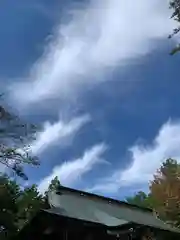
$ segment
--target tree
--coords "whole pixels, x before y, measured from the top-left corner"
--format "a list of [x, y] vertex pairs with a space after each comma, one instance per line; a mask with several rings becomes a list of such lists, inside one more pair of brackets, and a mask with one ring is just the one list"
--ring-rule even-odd
[[127, 199], [125, 200], [130, 204], [136, 205], [140, 207], [150, 207], [149, 200], [149, 196], [145, 193], [141, 191], [139, 192], [134, 196], [125, 198]]
[[20, 119], [9, 111], [4, 106], [0, 105], [0, 163], [13, 173], [14, 173], [23, 178], [26, 180], [27, 178], [23, 170], [23, 164], [39, 165], [39, 161], [38, 160], [35, 156], [31, 156], [29, 149], [28, 142], [33, 139], [36, 131], [36, 127], [33, 124], [25, 123]]
[[[171, 17], [172, 18], [176, 21], [178, 22], [179, 26], [173, 30], [173, 32], [170, 36], [169, 34], [169, 38], [171, 38], [175, 35], [179, 33], [180, 29], [180, 0], [171, 0], [170, 3], [170, 7], [173, 11], [173, 13]], [[180, 51], [180, 44], [178, 44], [171, 52], [170, 54], [173, 55], [179, 51]]]
[[16, 233], [17, 229], [16, 224], [16, 215], [17, 211], [16, 200], [19, 196], [20, 192], [20, 189], [18, 185], [13, 181], [9, 180], [10, 179], [6, 176], [1, 176], [0, 179], [0, 239], [6, 238], [11, 236]]
[[149, 189], [149, 193], [147, 194], [143, 192], [138, 192], [135, 196], [127, 198], [127, 203], [134, 204], [141, 207], [146, 207], [150, 208], [155, 212], [158, 217], [167, 222], [177, 227], [180, 227], [180, 164], [178, 164], [176, 160], [170, 158], [165, 161], [157, 171], [154, 175], [154, 179], [150, 182]]
[[46, 204], [45, 197], [40, 194], [37, 189], [36, 185], [22, 189], [16, 182], [12, 180], [7, 176], [0, 176], [0, 239], [7, 239], [14, 236], [22, 227], [30, 221], [41, 208], [47, 208], [50, 207]]
[[[36, 184], [29, 187], [23, 188], [19, 185], [15, 181], [10, 179], [7, 175], [1, 175], [0, 178], [0, 239], [8, 239], [12, 237], [32, 219], [40, 209], [45, 209], [50, 207], [47, 201], [47, 195], [42, 195], [39, 193]], [[60, 185], [60, 182], [56, 176], [51, 182], [48, 189], [51, 190], [57, 190]]]
[[57, 176], [55, 178], [51, 180], [51, 182], [48, 187], [47, 191], [45, 191], [44, 195], [45, 205], [50, 207], [48, 201], [48, 192], [53, 191], [58, 191], [58, 190], [61, 185], [59, 180]]
[[150, 184], [150, 192], [154, 202], [154, 206], [156, 210], [159, 215], [159, 217], [178, 227], [180, 226], [180, 166], [175, 159], [167, 159], [162, 165], [155, 175], [154, 174], [154, 179]]
[[47, 191], [44, 192], [46, 193], [44, 193], [46, 205], [48, 205], [48, 192], [53, 191], [57, 191], [58, 189], [61, 185], [59, 180], [57, 176], [55, 177], [53, 177], [55, 178], [51, 180], [51, 182], [48, 187]]
[[59, 180], [57, 176], [53, 179], [52, 180], [48, 188], [48, 191], [57, 191], [58, 189], [61, 185]]
[[44, 196], [39, 193], [36, 185], [34, 184], [30, 187], [28, 187], [24, 189], [21, 193], [21, 194], [17, 200], [16, 204], [18, 209], [17, 215], [18, 229], [20, 229], [30, 221], [36, 214], [40, 209], [43, 209], [48, 207], [44, 198]]

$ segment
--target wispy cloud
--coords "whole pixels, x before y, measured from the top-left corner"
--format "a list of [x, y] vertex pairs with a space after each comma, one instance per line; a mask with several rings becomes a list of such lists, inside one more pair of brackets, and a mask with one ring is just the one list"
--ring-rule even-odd
[[[69, 103], [69, 100], [73, 100], [80, 96], [80, 91], [86, 91], [86, 87], [90, 84], [97, 84], [107, 80], [106, 74], [111, 68], [127, 66], [154, 49], [158, 44], [158, 40], [165, 39], [171, 31], [174, 26], [174, 22], [169, 19], [170, 13], [168, 7], [168, 0], [136, 0], [136, 4], [131, 0], [90, 0], [88, 5], [80, 9], [75, 9], [72, 14], [68, 23], [59, 25], [53, 39], [47, 48], [42, 57], [35, 63], [27, 77], [18, 84], [16, 83], [16, 91], [14, 91], [14, 86], [11, 86], [13, 90], [11, 96], [18, 106], [22, 106], [26, 107], [31, 104], [43, 102], [45, 100], [53, 98], [63, 100], [66, 109]], [[158, 150], [161, 145], [157, 137], [155, 141], [155, 146], [146, 149], [146, 147], [135, 146], [130, 149], [132, 156], [132, 166], [124, 172], [120, 171], [115, 171], [111, 177], [108, 177], [94, 187], [94, 190], [115, 191], [122, 185], [129, 185], [139, 181], [138, 174], [143, 173], [147, 182], [152, 173], [159, 158], [154, 158], [154, 162], [148, 169], [141, 167], [141, 164], [152, 156], [162, 157], [165, 155], [156, 155], [154, 151], [159, 153]], [[102, 143], [86, 151], [82, 157], [55, 167], [50, 175], [40, 182], [39, 187], [41, 191], [46, 189], [51, 179], [56, 175], [60, 177], [62, 184], [70, 185], [84, 174], [92, 169], [97, 163], [101, 162], [101, 155], [105, 152], [105, 147]], [[73, 120], [67, 123], [60, 121], [52, 125], [48, 123], [44, 127], [44, 131], [37, 135], [37, 140], [31, 144], [33, 153], [40, 153], [52, 145], [67, 137], [71, 137], [73, 133], [77, 132], [80, 127], [88, 121], [86, 117], [80, 120]], [[63, 102], [59, 100], [59, 108]], [[167, 128], [166, 125], [162, 128]]]
[[152, 143], [153, 144], [147, 145], [135, 145], [130, 148], [129, 151], [131, 154], [131, 164], [127, 169], [123, 170], [122, 169], [116, 170], [110, 175], [105, 178], [100, 180], [97, 184], [88, 190], [92, 191], [104, 193], [114, 193], [118, 191], [122, 187], [132, 187], [138, 185], [142, 185], [146, 184], [152, 179], [155, 172], [160, 166], [162, 162], [166, 159], [170, 157], [177, 159], [180, 163], [180, 122], [175, 122], [169, 121], [162, 126], [159, 132]]
[[68, 122], [64, 122], [60, 119], [59, 121], [52, 124], [48, 122], [45, 123], [42, 131], [37, 133], [36, 140], [30, 144], [31, 146], [31, 150], [33, 154], [39, 154], [46, 150], [51, 146], [55, 144], [56, 145], [60, 147], [64, 145], [66, 142], [66, 144], [71, 141], [80, 128], [84, 125], [89, 121], [90, 121], [90, 116], [88, 115], [83, 115], [83, 116], [75, 118]]
[[126, 66], [134, 59], [136, 59], [150, 51], [155, 47], [158, 39], [165, 38], [173, 28], [174, 22], [169, 19], [170, 13], [168, 7], [168, 1], [160, 0], [136, 0], [136, 4], [130, 0], [91, 0], [87, 6], [80, 10], [74, 10], [71, 19], [68, 24], [60, 25], [57, 29], [54, 39], [47, 48], [44, 55], [35, 63], [30, 72], [28, 79], [23, 79], [14, 92], [13, 90], [13, 99], [24, 105], [36, 102], [40, 102], [46, 99], [52, 98], [69, 99], [74, 99], [78, 90], [82, 89], [85, 90], [85, 85], [90, 84], [96, 84], [103, 80], [107, 80], [105, 76], [99, 76], [107, 71], [109, 67], [120, 65], [121, 67]]
[[[47, 151], [49, 151], [51, 146], [55, 145], [59, 147], [59, 148], [66, 147], [71, 144], [75, 136], [82, 127], [91, 120], [90, 116], [88, 115], [82, 115], [84, 116], [74, 118], [71, 120], [67, 122], [63, 121], [60, 119], [56, 122], [51, 124], [50, 122], [46, 122], [43, 127], [42, 131], [37, 132], [36, 137], [36, 138], [33, 142], [29, 143], [29, 147], [25, 146], [25, 148], [20, 148], [16, 150], [18, 152], [23, 155], [24, 154], [28, 151], [32, 153], [33, 155], [37, 155], [39, 156], [42, 152]], [[0, 173], [3, 173], [8, 171], [8, 169], [4, 164], [0, 163]], [[9, 164], [10, 164], [14, 162], [12, 158], [9, 162]]]
[[41, 192], [45, 192], [43, 191], [47, 190], [48, 186], [53, 178], [57, 176], [58, 176], [60, 180], [63, 185], [70, 186], [75, 184], [77, 180], [79, 180], [83, 175], [92, 170], [95, 165], [100, 164], [105, 162], [105, 160], [103, 160], [102, 156], [105, 152], [107, 148], [107, 146], [103, 143], [94, 146], [84, 152], [83, 156], [77, 159], [70, 161], [65, 162], [58, 166], [54, 167], [50, 175], [46, 177], [39, 183], [38, 187], [40, 191]]

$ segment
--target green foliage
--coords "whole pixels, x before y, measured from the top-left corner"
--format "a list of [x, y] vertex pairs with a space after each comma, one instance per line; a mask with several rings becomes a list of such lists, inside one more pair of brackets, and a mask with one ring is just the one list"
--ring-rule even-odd
[[167, 221], [171, 224], [177, 226], [175, 227], [180, 227], [180, 164], [178, 164], [176, 160], [172, 159], [167, 159], [162, 165], [155, 175], [154, 174], [154, 179], [150, 184], [150, 191], [153, 198], [156, 203], [156, 210], [161, 218]]
[[149, 198], [149, 196], [145, 193], [141, 191], [139, 192], [134, 196], [125, 198], [127, 199], [125, 200], [130, 204], [136, 205], [140, 207], [150, 207]]
[[[176, 21], [180, 22], [180, 0], [171, 0], [170, 3], [170, 9], [174, 10], [173, 11], [173, 13], [171, 17], [175, 19], [173, 20], [177, 20]], [[176, 28], [178, 29], [174, 29], [174, 34], [177, 34], [180, 30], [180, 28]]]
[[[177, 21], [178, 24], [180, 24], [180, 0], [171, 0], [170, 3], [170, 8], [172, 9], [173, 13], [171, 17], [172, 18], [176, 21]], [[172, 38], [175, 35], [179, 33], [180, 29], [180, 25], [178, 26], [174, 29], [172, 34], [168, 36], [170, 37], [168, 38]], [[179, 44], [171, 51], [170, 55], [174, 55], [176, 53], [180, 51], [180, 44]]]
[[51, 191], [57, 191], [61, 185], [59, 180], [57, 176], [55, 178], [51, 180], [51, 183], [50, 183], [48, 188], [44, 195], [45, 195], [46, 206], [48, 203], [48, 192]]
[[0, 239], [6, 239], [12, 236], [18, 232], [24, 225], [28, 223], [35, 214], [42, 208], [47, 208], [47, 206], [44, 197], [38, 191], [36, 185], [22, 189], [15, 181], [11, 180], [6, 176], [1, 176], [0, 179]]
[[13, 181], [9, 180], [7, 176], [1, 176], [0, 179], [0, 230], [1, 228], [0, 235], [0, 239], [2, 239], [6, 236], [7, 237], [12, 235], [16, 232], [17, 228], [15, 224], [16, 220], [16, 214], [18, 210], [16, 204], [16, 200], [19, 196], [20, 190], [19, 186]]
[[[25, 173], [23, 168], [25, 164], [28, 164], [36, 166], [39, 165], [39, 161], [35, 156], [31, 156], [29, 147], [28, 143], [33, 140], [37, 129], [34, 125], [24, 122], [16, 116], [8, 111], [7, 107], [1, 106], [4, 104], [0, 104], [0, 160], [1, 168], [3, 165], [8, 175], [5, 175], [0, 172], [0, 239], [6, 239], [10, 238], [20, 230], [36, 213], [39, 209], [48, 207], [47, 198], [38, 193], [36, 184], [30, 187], [22, 188], [17, 182], [13, 180], [15, 174], [25, 180], [28, 179]], [[2, 94], [0, 98], [2, 101]], [[56, 182], [52, 184], [57, 184]]]
[[[49, 207], [47, 200], [47, 192], [45, 195], [41, 195], [38, 190], [36, 185], [31, 185], [33, 186], [23, 188], [15, 182], [17, 181], [12, 180], [6, 175], [1, 175], [0, 178], [0, 239], [8, 239], [15, 235], [22, 228], [33, 218], [40, 209], [45, 209]], [[60, 182], [56, 176], [51, 182], [48, 189], [51, 190], [56, 190], [60, 186]]]
[[153, 209], [156, 215], [160, 218], [168, 223], [177, 227], [180, 227], [180, 164], [178, 164], [176, 160], [170, 158], [165, 161], [157, 171], [154, 176], [154, 180], [150, 182], [149, 188], [149, 192], [150, 193], [146, 194], [142, 192], [137, 193], [134, 197], [127, 198], [127, 203], [134, 204], [141, 207], [147, 207]]
[[61, 185], [59, 180], [57, 176], [53, 179], [52, 180], [48, 188], [48, 191], [57, 191], [58, 189]]
[[18, 222], [18, 228], [22, 228], [25, 224], [27, 224], [30, 219], [40, 210], [38, 209], [44, 208], [45, 203], [43, 199], [43, 196], [39, 194], [38, 190], [36, 185], [32, 185], [31, 187], [28, 187], [24, 189], [21, 193], [20, 197], [18, 198], [16, 203], [18, 210], [17, 216]]
[[24, 164], [39, 165], [39, 161], [36, 157], [32, 156], [31, 155], [29, 150], [28, 142], [34, 139], [36, 128], [35, 126], [31, 124], [25, 123], [20, 119], [16, 116], [9, 112], [4, 106], [0, 105], [0, 163], [2, 164], [13, 173], [26, 180], [27, 180], [27, 177], [24, 172], [23, 169]]

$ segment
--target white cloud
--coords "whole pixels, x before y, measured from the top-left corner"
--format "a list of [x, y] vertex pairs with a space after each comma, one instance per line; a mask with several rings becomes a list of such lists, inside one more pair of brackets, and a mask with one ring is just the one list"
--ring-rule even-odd
[[48, 186], [53, 178], [57, 176], [58, 176], [60, 180], [63, 185], [72, 185], [85, 174], [93, 169], [94, 166], [98, 164], [103, 163], [106, 161], [102, 159], [102, 156], [106, 150], [107, 149], [106, 145], [102, 143], [94, 146], [91, 148], [85, 151], [82, 157], [74, 160], [65, 162], [60, 165], [55, 167], [50, 175], [46, 177], [42, 180], [41, 181], [38, 186], [40, 192], [43, 192], [47, 190]]
[[132, 0], [91, 0], [89, 4], [83, 9], [74, 11], [71, 20], [67, 24], [59, 26], [53, 40], [46, 50], [44, 55], [34, 65], [31, 70], [26, 82], [23, 78], [16, 91], [12, 91], [13, 98], [21, 104], [27, 104], [36, 102], [40, 102], [48, 98], [73, 99], [77, 96], [77, 90], [84, 89], [85, 84], [95, 84], [102, 80], [106, 80], [106, 76], [98, 75], [104, 73], [110, 67], [118, 65], [122, 66], [130, 64], [129, 62], [142, 56], [156, 47], [156, 40], [161, 39], [165, 39], [171, 31], [175, 23], [169, 19], [170, 13], [168, 7], [168, 0], [136, 0], [135, 4]]
[[177, 159], [180, 163], [180, 122], [173, 122], [169, 121], [163, 125], [151, 145], [143, 146], [145, 145], [135, 145], [129, 149], [131, 156], [131, 164], [127, 169], [123, 170], [122, 169], [116, 170], [109, 176], [105, 178], [100, 180], [96, 185], [88, 190], [91, 191], [106, 193], [113, 193], [118, 191], [122, 187], [131, 187], [139, 185], [143, 186], [148, 184], [148, 182], [152, 179], [155, 172], [160, 166], [163, 161], [169, 157]]
[[44, 129], [40, 132], [37, 133], [36, 140], [30, 144], [31, 146], [31, 150], [33, 154], [39, 154], [51, 146], [55, 144], [59, 146], [65, 145], [63, 144], [71, 141], [71, 140], [81, 127], [89, 121], [90, 121], [90, 119], [89, 115], [83, 115], [83, 116], [75, 118], [68, 122], [64, 122], [60, 119], [59, 121], [52, 124], [48, 122], [47, 121], [44, 125]]
[[[33, 155], [38, 155], [47, 150], [49, 150], [50, 147], [54, 145], [58, 145], [60, 147], [71, 144], [72, 141], [74, 137], [77, 133], [83, 126], [84, 125], [91, 120], [89, 115], [82, 115], [84, 116], [74, 118], [68, 122], [65, 122], [60, 119], [56, 122], [52, 124], [48, 122], [47, 121], [44, 125], [43, 131], [37, 132], [36, 136], [36, 140], [35, 140], [29, 144], [29, 147], [25, 146], [24, 149], [22, 148], [17, 149], [17, 153], [18, 152], [23, 155], [26, 154], [26, 151], [30, 151]], [[4, 164], [0, 163], [0, 173], [8, 172], [7, 171], [8, 169]], [[12, 158], [9, 162], [9, 165], [13, 164], [14, 160]]]

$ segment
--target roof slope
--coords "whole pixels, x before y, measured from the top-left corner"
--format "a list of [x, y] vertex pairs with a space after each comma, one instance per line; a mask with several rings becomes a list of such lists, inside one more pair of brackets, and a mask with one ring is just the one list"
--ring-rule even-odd
[[134, 223], [148, 226], [156, 228], [173, 232], [178, 232], [180, 231], [171, 227], [155, 217], [152, 212], [147, 209], [142, 208], [132, 205], [126, 203], [92, 194], [87, 193], [75, 190], [69, 188], [61, 187], [59, 194], [51, 192], [49, 194], [49, 201], [50, 205], [54, 208], [53, 213], [81, 220], [88, 221], [105, 225], [108, 227], [116, 227], [124, 225], [122, 224]]

